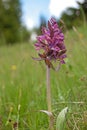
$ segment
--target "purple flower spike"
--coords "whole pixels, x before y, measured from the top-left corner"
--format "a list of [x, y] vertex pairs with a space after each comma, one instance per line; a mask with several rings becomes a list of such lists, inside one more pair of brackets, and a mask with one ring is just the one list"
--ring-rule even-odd
[[47, 28], [43, 27], [42, 28], [42, 35], [38, 36], [37, 37], [37, 43], [35, 45], [36, 50], [41, 51], [39, 50], [43, 50], [43, 52], [41, 55], [40, 53], [38, 54], [40, 58], [40, 60], [45, 60], [45, 62], [48, 66], [49, 67], [53, 68], [53, 66], [51, 62], [53, 60], [59, 60], [61, 64], [62, 64], [66, 63], [64, 62], [64, 58], [66, 57], [65, 51], [66, 53], [66, 48], [64, 44], [64, 35], [58, 25], [55, 19], [53, 18], [51, 18], [48, 22], [48, 26]]

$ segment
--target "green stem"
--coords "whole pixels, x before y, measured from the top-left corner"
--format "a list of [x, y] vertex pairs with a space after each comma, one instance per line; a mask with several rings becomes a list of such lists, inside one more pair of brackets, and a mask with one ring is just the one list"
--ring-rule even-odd
[[49, 115], [49, 130], [53, 130], [54, 119], [51, 108], [51, 92], [50, 79], [50, 69], [47, 65], [47, 100], [48, 112], [52, 113], [50, 114]]
[[50, 80], [50, 69], [47, 65], [47, 99], [48, 111], [51, 112], [51, 93]]

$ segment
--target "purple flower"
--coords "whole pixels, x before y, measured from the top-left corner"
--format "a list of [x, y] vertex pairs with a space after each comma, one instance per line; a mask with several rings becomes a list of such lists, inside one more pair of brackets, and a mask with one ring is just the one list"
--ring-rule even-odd
[[38, 59], [41, 60], [45, 60], [45, 62], [49, 67], [53, 67], [51, 61], [54, 60], [59, 60], [59, 62], [63, 64], [64, 62], [65, 64], [64, 59], [66, 56], [65, 51], [66, 53], [66, 48], [64, 44], [64, 35], [58, 25], [55, 19], [53, 18], [51, 18], [48, 22], [48, 27], [46, 28], [47, 27], [42, 27], [42, 35], [38, 36], [37, 37], [37, 43], [35, 43], [35, 47], [37, 51], [38, 50], [40, 52], [40, 50], [43, 50], [41, 54], [39, 53], [40, 54], [38, 54], [40, 58]]

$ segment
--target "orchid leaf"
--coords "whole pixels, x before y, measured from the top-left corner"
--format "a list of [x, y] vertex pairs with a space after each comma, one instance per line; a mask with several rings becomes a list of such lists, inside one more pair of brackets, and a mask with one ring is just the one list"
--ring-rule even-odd
[[59, 114], [57, 118], [56, 125], [56, 130], [64, 130], [64, 124], [66, 119], [66, 115], [68, 111], [68, 107], [65, 107]]

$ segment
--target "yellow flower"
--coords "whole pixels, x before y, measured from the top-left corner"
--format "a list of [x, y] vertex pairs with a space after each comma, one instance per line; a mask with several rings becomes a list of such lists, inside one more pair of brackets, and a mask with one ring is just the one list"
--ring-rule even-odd
[[15, 71], [17, 69], [16, 65], [12, 65], [11, 68], [11, 69]]
[[82, 40], [83, 37], [83, 34], [80, 33], [79, 36]]

